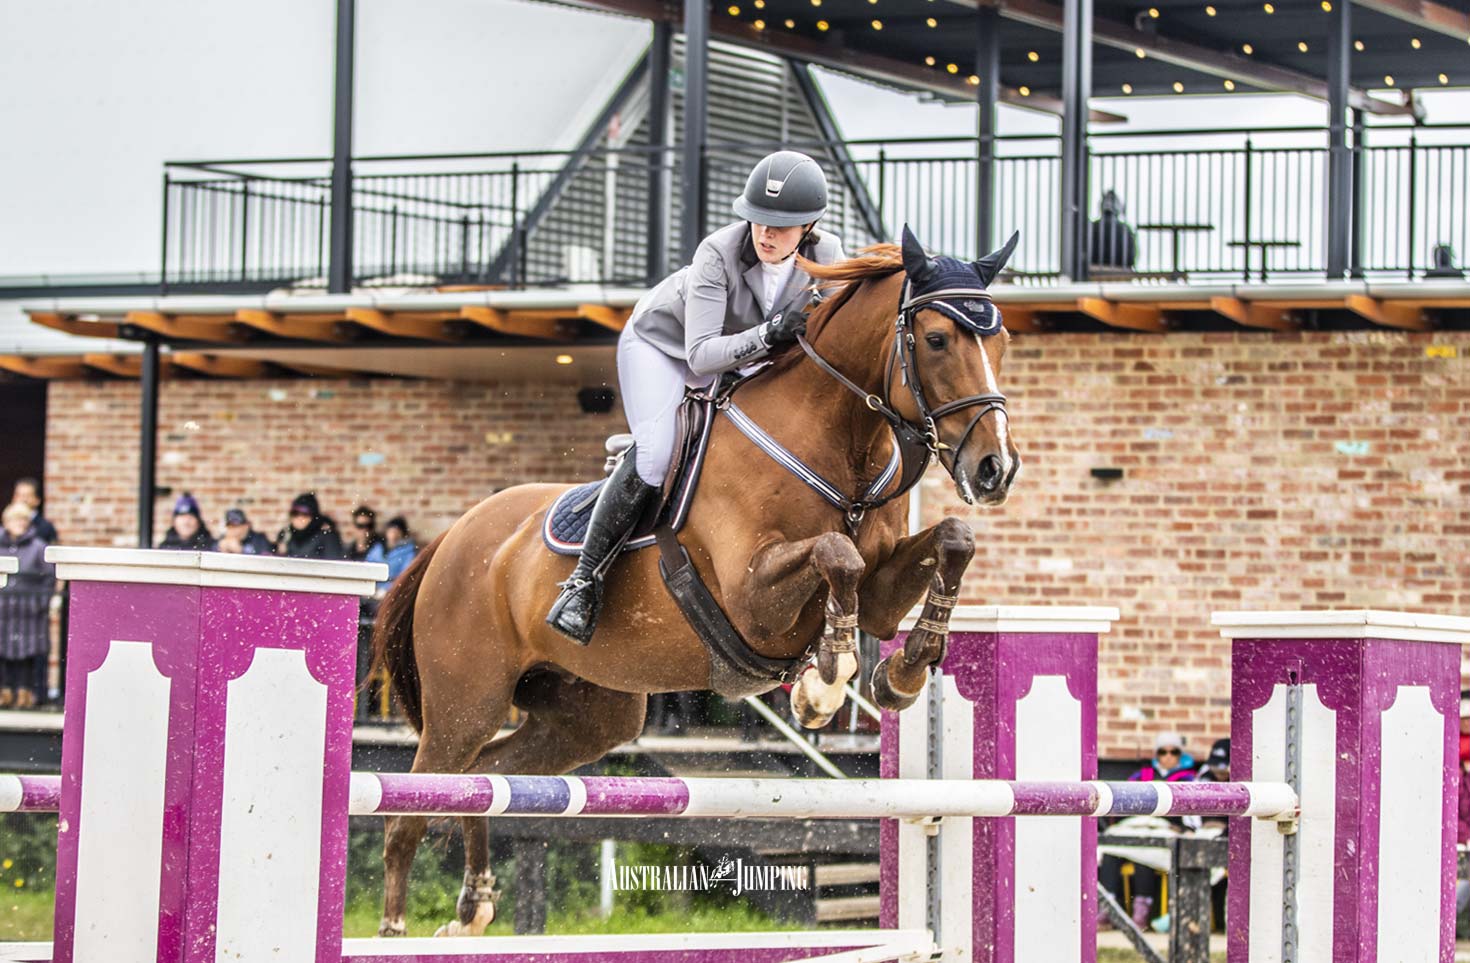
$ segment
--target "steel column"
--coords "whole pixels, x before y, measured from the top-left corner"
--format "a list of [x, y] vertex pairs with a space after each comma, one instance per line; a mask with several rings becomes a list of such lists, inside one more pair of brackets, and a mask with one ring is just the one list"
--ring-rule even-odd
[[140, 394], [140, 427], [138, 507], [138, 543], [140, 548], [152, 548], [156, 483], [156, 447], [160, 362], [160, 344], [157, 338], [150, 335], [145, 342], [141, 359]]
[[976, 255], [989, 253], [995, 243], [994, 206], [996, 179], [996, 116], [1000, 83], [999, 31], [1000, 17], [996, 6], [981, 5], [977, 11], [977, 38], [975, 73], [978, 78], [977, 102]]
[[710, 30], [710, 18], [707, 0], [684, 0], [684, 68], [683, 161], [681, 179], [682, 217], [680, 254], [685, 263], [690, 262], [703, 236], [703, 218], [705, 199], [705, 182], [704, 147], [707, 136], [708, 84], [708, 46]]
[[1362, 245], [1366, 207], [1365, 202], [1366, 125], [1364, 111], [1355, 108], [1351, 113], [1353, 137], [1351, 148], [1352, 213], [1350, 220], [1350, 275], [1355, 278], [1362, 278], [1364, 273]]
[[649, 139], [648, 220], [646, 263], [646, 280], [651, 286], [668, 274], [670, 165], [669, 85], [673, 29], [671, 23], [662, 20], [653, 22], [653, 33], [648, 57], [649, 109]]
[[331, 185], [330, 247], [328, 289], [330, 293], [348, 293], [353, 279], [352, 141], [355, 27], [355, 0], [337, 0], [334, 105], [333, 155]]
[[1088, 121], [1092, 82], [1092, 48], [1093, 0], [1066, 0], [1063, 15], [1063, 84], [1061, 210], [1061, 273], [1075, 281], [1085, 280], [1087, 275], [1088, 177]]
[[1327, 243], [1327, 272], [1329, 279], [1341, 279], [1348, 272], [1351, 262], [1353, 207], [1353, 163], [1347, 140], [1348, 106], [1352, 44], [1351, 25], [1351, 2], [1339, 0], [1332, 7], [1329, 19], [1328, 58], [1328, 131], [1329, 155], [1326, 239]]

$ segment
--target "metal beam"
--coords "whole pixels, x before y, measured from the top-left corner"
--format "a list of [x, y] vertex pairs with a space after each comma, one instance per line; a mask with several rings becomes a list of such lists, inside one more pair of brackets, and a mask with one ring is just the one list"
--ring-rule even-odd
[[681, 178], [681, 233], [680, 254], [683, 263], [691, 263], [696, 250], [703, 237], [703, 217], [705, 201], [705, 182], [704, 148], [707, 141], [710, 19], [709, 0], [684, 0], [684, 39], [683, 152]]
[[1062, 82], [1064, 105], [1061, 136], [1060, 259], [1063, 274], [1075, 281], [1085, 281], [1087, 274], [1088, 185], [1088, 131], [1087, 112], [1092, 90], [1092, 31], [1094, 20], [1092, 0], [1067, 0], [1064, 10]]
[[827, 149], [841, 176], [850, 202], [856, 208], [869, 235], [876, 241], [888, 240], [891, 236], [886, 231], [880, 212], [850, 154], [833, 117], [830, 106], [810, 73], [809, 64], [788, 60], [792, 75], [817, 124], [822, 140], [829, 145]]
[[982, 6], [977, 11], [977, 37], [975, 73], [979, 81], [976, 90], [977, 107], [976, 254], [982, 256], [991, 250], [994, 243], [994, 204], [996, 177], [996, 120], [1000, 80], [999, 34], [1001, 16], [993, 6]]
[[658, 20], [652, 24], [652, 37], [648, 57], [649, 104], [648, 111], [649, 146], [647, 251], [645, 273], [647, 282], [651, 287], [668, 275], [669, 223], [669, 200], [672, 160], [670, 133], [670, 83], [673, 28], [667, 20]]
[[[962, 75], [954, 75], [918, 64], [851, 49], [836, 42], [828, 43], [794, 34], [773, 34], [769, 31], [758, 31], [751, 25], [727, 16], [723, 11], [716, 11], [712, 24], [712, 34], [718, 39], [757, 49], [785, 54], [795, 59], [845, 73], [918, 90], [925, 90], [963, 102], [973, 102], [976, 92]], [[1061, 99], [1034, 93], [1023, 95], [1015, 88], [1000, 86], [997, 99], [1008, 105], [1041, 113], [1061, 115], [1063, 107]], [[1090, 117], [1094, 123], [1121, 123], [1128, 119], [1123, 115], [1092, 109]], [[600, 8], [608, 8], [622, 0], [599, 0]]]
[[[1241, 81], [1263, 89], [1297, 93], [1323, 100], [1328, 99], [1328, 84], [1321, 79], [1295, 70], [1138, 29], [1099, 17], [1093, 24], [1093, 39], [1097, 43], [1129, 51], [1143, 50], [1146, 56], [1220, 78]], [[1063, 7], [1041, 0], [1005, 0], [1001, 7], [1003, 17], [1058, 32], [1063, 29]], [[1360, 89], [1351, 88], [1348, 105], [1374, 114], [1399, 116], [1413, 114], [1408, 104], [1397, 104], [1373, 98]], [[951, 0], [961, 6], [975, 8], [977, 0]]]
[[[793, 34], [788, 35], [755, 30], [753, 26], [716, 11], [711, 21], [711, 35], [714, 39], [785, 55], [800, 61], [913, 90], [929, 92], [971, 103], [975, 93], [963, 78], [905, 61], [852, 49], [835, 42], [823, 42]], [[562, 0], [567, 5], [584, 9], [622, 14], [652, 21], [678, 19], [677, 7], [672, 13], [656, 0]], [[1033, 93], [1025, 97], [1014, 88], [1001, 87], [999, 100], [1008, 105], [1037, 112], [1059, 115], [1062, 109], [1061, 99]], [[1128, 120], [1125, 115], [1093, 109], [1090, 120], [1100, 123], [1120, 123]], [[963, 5], [974, 7], [975, 3], [958, 0]]]
[[353, 268], [352, 139], [355, 27], [355, 0], [337, 0], [334, 99], [334, 115], [328, 291], [332, 293], [349, 293], [353, 280]]
[[1347, 138], [1348, 108], [1347, 102], [1351, 86], [1352, 33], [1351, 28], [1352, 3], [1341, 0], [1333, 5], [1328, 20], [1328, 144], [1329, 148], [1326, 214], [1326, 242], [1327, 275], [1330, 280], [1340, 280], [1347, 274], [1351, 258], [1352, 213], [1353, 209], [1353, 164]]
[[140, 376], [140, 424], [138, 514], [138, 542], [140, 548], [152, 548], [156, 483], [156, 457], [160, 362], [160, 340], [150, 335], [144, 345]]
[[1353, 0], [1362, 7], [1419, 27], [1426, 30], [1446, 35], [1463, 42], [1470, 42], [1470, 14], [1430, 0]]

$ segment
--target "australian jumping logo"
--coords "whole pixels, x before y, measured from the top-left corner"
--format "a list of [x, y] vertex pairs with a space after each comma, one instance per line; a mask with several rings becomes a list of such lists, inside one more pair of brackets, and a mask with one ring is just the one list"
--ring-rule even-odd
[[804, 866], [747, 865], [742, 858], [734, 859], [725, 855], [712, 867], [706, 864], [682, 865], [618, 865], [613, 886], [620, 891], [641, 890], [708, 892], [720, 888], [728, 888], [734, 897], [753, 891], [802, 891], [810, 889], [810, 867]]

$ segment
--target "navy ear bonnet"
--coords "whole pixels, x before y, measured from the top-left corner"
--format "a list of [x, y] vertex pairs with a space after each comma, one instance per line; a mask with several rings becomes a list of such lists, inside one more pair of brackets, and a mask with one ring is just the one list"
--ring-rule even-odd
[[981, 336], [994, 335], [1002, 325], [1001, 314], [992, 300], [975, 293], [977, 289], [983, 287], [974, 268], [967, 262], [945, 256], [931, 258], [933, 272], [921, 281], [911, 278], [909, 297], [911, 301], [925, 299], [924, 307], [938, 311], [963, 327]]
[[904, 265], [909, 282], [905, 305], [939, 311], [961, 326], [980, 336], [997, 334], [1003, 324], [1000, 312], [984, 290], [1004, 266], [1019, 240], [1019, 234], [1014, 234], [1003, 248], [971, 263], [947, 256], [929, 257], [905, 225], [902, 246]]

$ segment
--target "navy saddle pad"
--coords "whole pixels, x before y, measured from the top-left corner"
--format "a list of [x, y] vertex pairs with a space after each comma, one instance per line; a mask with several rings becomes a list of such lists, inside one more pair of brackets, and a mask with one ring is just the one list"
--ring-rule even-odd
[[[597, 495], [606, 479], [599, 479], [573, 488], [559, 496], [546, 513], [542, 531], [544, 544], [554, 553], [575, 556], [580, 554]], [[658, 516], [658, 523], [668, 520], [675, 533], [682, 528], [696, 489], [706, 450], [710, 430], [714, 421], [712, 411], [705, 410], [706, 416], [694, 441], [690, 457], [686, 459], [678, 477], [673, 495]], [[625, 552], [652, 546], [656, 540], [650, 525], [644, 524], [639, 526], [624, 547]]]

